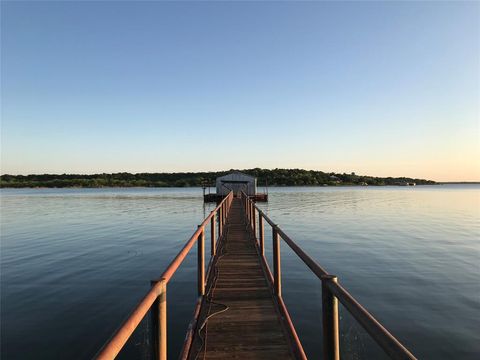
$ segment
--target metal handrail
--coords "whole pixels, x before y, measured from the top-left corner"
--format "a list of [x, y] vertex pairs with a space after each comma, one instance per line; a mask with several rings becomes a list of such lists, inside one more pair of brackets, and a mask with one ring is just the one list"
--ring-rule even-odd
[[[386, 353], [391, 359], [404, 359], [415, 360], [415, 356], [404, 346], [361, 305], [355, 299], [350, 293], [339, 284], [336, 276], [330, 274], [306, 253], [286, 234], [252, 201], [248, 195], [242, 192], [242, 201], [250, 227], [253, 233], [268, 272], [272, 274], [264, 254], [264, 220], [272, 227], [273, 241], [273, 253], [274, 271], [270, 278], [273, 283], [276, 294], [281, 301], [281, 274], [279, 238], [283, 239], [295, 253], [322, 282], [322, 312], [323, 334], [323, 352], [325, 360], [340, 360], [339, 337], [338, 302], [339, 300], [349, 312], [368, 333], [373, 339]], [[256, 219], [258, 211], [258, 225]]]
[[[198, 243], [198, 259], [197, 263], [198, 285], [198, 293], [199, 297], [203, 297], [205, 290], [204, 255], [205, 228], [210, 222], [211, 230], [211, 255], [214, 256], [216, 251], [216, 244], [223, 234], [223, 229], [233, 198], [233, 192], [230, 192], [209, 215], [204, 220], [169, 265], [160, 277], [152, 282], [152, 287], [143, 298], [128, 317], [96, 355], [95, 359], [101, 360], [114, 359], [121, 350], [152, 306], [156, 313], [154, 317], [156, 337], [157, 341], [156, 356], [159, 360], [167, 360], [166, 331], [166, 286], [189, 252], [195, 243]], [[218, 215], [218, 237], [217, 239], [215, 222]]]

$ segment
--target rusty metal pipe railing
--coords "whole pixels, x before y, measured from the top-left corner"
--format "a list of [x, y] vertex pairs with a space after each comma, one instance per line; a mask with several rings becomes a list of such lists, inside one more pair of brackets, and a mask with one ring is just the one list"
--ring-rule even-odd
[[222, 208], [220, 208], [218, 212], [219, 213], [218, 220], [218, 232], [220, 236], [223, 232], [223, 219]]
[[[338, 300], [345, 307], [372, 338], [385, 352], [390, 358], [398, 360], [402, 359], [415, 360], [415, 356], [405, 347], [361, 305], [338, 282], [336, 276], [330, 274], [306, 253], [286, 234], [242, 191], [242, 197], [247, 218], [252, 218], [251, 211], [258, 212], [259, 223], [263, 231], [264, 221], [272, 227], [273, 241], [274, 272], [273, 275], [264, 256], [264, 265], [277, 295], [281, 299], [281, 277], [279, 244], [276, 238], [278, 237], [284, 240], [293, 251], [322, 282], [322, 318], [324, 338], [324, 359], [338, 360], [340, 355], [339, 345]], [[263, 255], [263, 236], [260, 235], [261, 251]], [[251, 230], [254, 231], [254, 227], [250, 221]]]
[[416, 359], [414, 355], [407, 349], [384, 327], [359, 303], [355, 300], [351, 294], [339, 284], [335, 282], [327, 282], [326, 285], [333, 294], [345, 307], [360, 324], [380, 346], [392, 359], [410, 359], [408, 360]]
[[252, 224], [253, 230], [254, 240], [257, 241], [257, 230], [256, 215], [255, 211], [252, 206]]
[[[203, 230], [205, 226], [210, 220], [214, 215], [214, 214], [220, 210], [222, 212], [224, 202], [229, 200], [229, 205], [230, 207], [232, 193], [230, 193], [205, 219], [202, 223], [190, 238], [181, 250], [173, 260], [164, 272], [159, 279], [164, 279], [168, 282], [171, 278], [179, 266], [183, 261]], [[223, 235], [223, 223], [222, 225], [222, 229], [219, 233], [219, 237]], [[219, 222], [222, 223], [223, 219]]]
[[[219, 227], [218, 240], [223, 234], [223, 223], [230, 209], [234, 193], [230, 192], [210, 214], [206, 217], [202, 223], [168, 266], [161, 276], [156, 280], [154, 280], [151, 288], [128, 317], [116, 331], [110, 339], [94, 357], [98, 360], [109, 360], [115, 358], [133, 333], [152, 306], [156, 301], [154, 320], [157, 324], [158, 333], [157, 336], [158, 347], [155, 352], [158, 360], [167, 360], [166, 335], [166, 286], [193, 246], [200, 238], [199, 245], [199, 252], [204, 253], [204, 236], [205, 226], [218, 214]], [[204, 270], [204, 255], [199, 254], [197, 271], [201, 273], [200, 264]], [[201, 291], [201, 280], [199, 274], [199, 294]], [[202, 277], [204, 281], [204, 271]]]
[[215, 213], [211, 218], [210, 223], [211, 221], [211, 255], [212, 257], [215, 256], [216, 252], [216, 225], [215, 227], [216, 218]]
[[260, 253], [263, 257], [264, 253], [264, 228], [263, 217], [261, 216], [259, 216], [259, 237]]
[[338, 301], [338, 300], [327, 287], [330, 282], [337, 282], [337, 277], [333, 275], [325, 275], [321, 277], [322, 283], [322, 321], [323, 329], [329, 329], [324, 332], [323, 341], [323, 355], [325, 360], [340, 360], [339, 333]]
[[274, 284], [275, 292], [280, 298], [281, 296], [282, 289], [281, 284], [281, 267], [280, 244], [280, 240], [278, 232], [276, 226], [272, 232], [273, 257], [274, 263]]
[[197, 325], [203, 298], [198, 297], [197, 304], [196, 304], [193, 318], [188, 327], [187, 332], [183, 346], [180, 355], [179, 360], [187, 360], [189, 354], [189, 350], [191, 345], [193, 341], [194, 334], [194, 330], [195, 330]]
[[197, 240], [197, 246], [198, 244], [197, 251], [197, 274], [198, 296], [203, 296], [205, 293], [205, 234], [203, 230]]
[[135, 308], [134, 310], [128, 318], [115, 333], [113, 337], [109, 341], [100, 351], [95, 358], [101, 360], [115, 358], [131, 335], [159, 296], [163, 287], [164, 281], [156, 282], [156, 283]]
[[[281, 296], [277, 296], [273, 299], [277, 302], [281, 314], [283, 318], [288, 331], [291, 335], [292, 346], [295, 354], [295, 358], [302, 360], [307, 360], [306, 356], [297, 333], [287, 309], [285, 304]], [[258, 216], [259, 226], [259, 242], [255, 241], [261, 259], [261, 263], [268, 281], [275, 290], [275, 279], [268, 265], [264, 252], [264, 229], [262, 216]], [[241, 197], [244, 208], [246, 217], [248, 223], [249, 211], [250, 210], [254, 211], [253, 206], [248, 205], [246, 198]], [[253, 232], [254, 226], [250, 223], [249, 223]], [[280, 276], [280, 272], [275, 275]], [[280, 281], [276, 283], [280, 286]], [[280, 269], [280, 263], [278, 262], [279, 267]], [[275, 236], [271, 239], [274, 240]]]

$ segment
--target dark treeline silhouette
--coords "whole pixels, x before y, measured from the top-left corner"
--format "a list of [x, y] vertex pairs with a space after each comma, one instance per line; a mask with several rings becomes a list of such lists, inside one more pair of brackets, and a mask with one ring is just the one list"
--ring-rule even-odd
[[[207, 172], [167, 173], [139, 173], [133, 174], [124, 172], [120, 173], [84, 175], [76, 174], [4, 175], [0, 176], [0, 187], [4, 188], [9, 187], [15, 188], [32, 187], [48, 187], [52, 188], [61, 187], [179, 187], [201, 186], [204, 184], [213, 186], [216, 178], [234, 170], [229, 171]], [[259, 187], [268, 182], [268, 186], [304, 186], [327, 185], [333, 186], [346, 185], [405, 185], [415, 183], [419, 185], [436, 183], [434, 181], [401, 177], [377, 177], [343, 173], [338, 173], [296, 169], [273, 169], [273, 170], [254, 168], [239, 171], [257, 177]]]

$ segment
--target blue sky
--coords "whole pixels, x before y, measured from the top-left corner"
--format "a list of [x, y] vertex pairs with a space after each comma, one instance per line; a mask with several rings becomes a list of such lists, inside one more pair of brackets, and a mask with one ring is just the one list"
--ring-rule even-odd
[[375, 175], [424, 177], [439, 180], [480, 180], [479, 83], [479, 26], [480, 6], [478, 2], [95, 2], [8, 2], [2, 1], [2, 166], [1, 173], [66, 173], [191, 171], [259, 167], [303, 168]]

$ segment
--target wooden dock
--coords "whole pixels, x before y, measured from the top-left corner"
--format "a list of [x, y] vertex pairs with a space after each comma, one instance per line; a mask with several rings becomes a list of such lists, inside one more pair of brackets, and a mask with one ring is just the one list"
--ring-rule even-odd
[[[214, 202], [218, 203], [222, 201], [225, 196], [223, 195], [218, 194], [214, 193], [207, 193], [203, 195], [205, 203], [209, 203]], [[255, 202], [268, 202], [268, 194], [266, 193], [256, 193], [255, 195], [251, 195], [250, 198]]]
[[190, 353], [189, 359], [292, 359], [296, 356], [292, 351], [292, 336], [284, 324], [277, 303], [274, 299], [274, 293], [262, 266], [261, 258], [253, 236], [248, 230], [246, 217], [240, 199], [234, 199], [225, 226], [225, 235], [220, 246], [206, 285], [206, 297], [201, 310], [198, 322], [200, 326], [195, 334]]
[[[152, 286], [130, 315], [94, 358], [101, 360], [111, 360], [117, 356], [146, 315], [150, 313], [152, 321], [152, 349], [155, 359], [167, 360], [167, 285], [193, 246], [197, 244], [197, 280], [198, 298], [193, 317], [188, 329], [180, 356], [180, 360], [217, 359], [307, 359], [286, 306], [282, 298], [280, 242], [287, 244], [321, 282], [322, 292], [322, 336], [320, 340], [324, 360], [340, 360], [339, 336], [340, 330], [338, 307], [340, 303], [366, 331], [391, 359], [416, 360], [414, 356], [360, 304], [355, 299], [339, 282], [336, 276], [330, 274], [308, 255], [259, 208], [249, 196], [242, 192], [235, 195], [231, 191], [205, 219], [159, 278], [152, 282]], [[270, 269], [264, 254], [265, 240], [264, 225], [272, 226], [273, 273]], [[210, 230], [211, 251], [209, 263], [205, 274], [205, 233]]]

